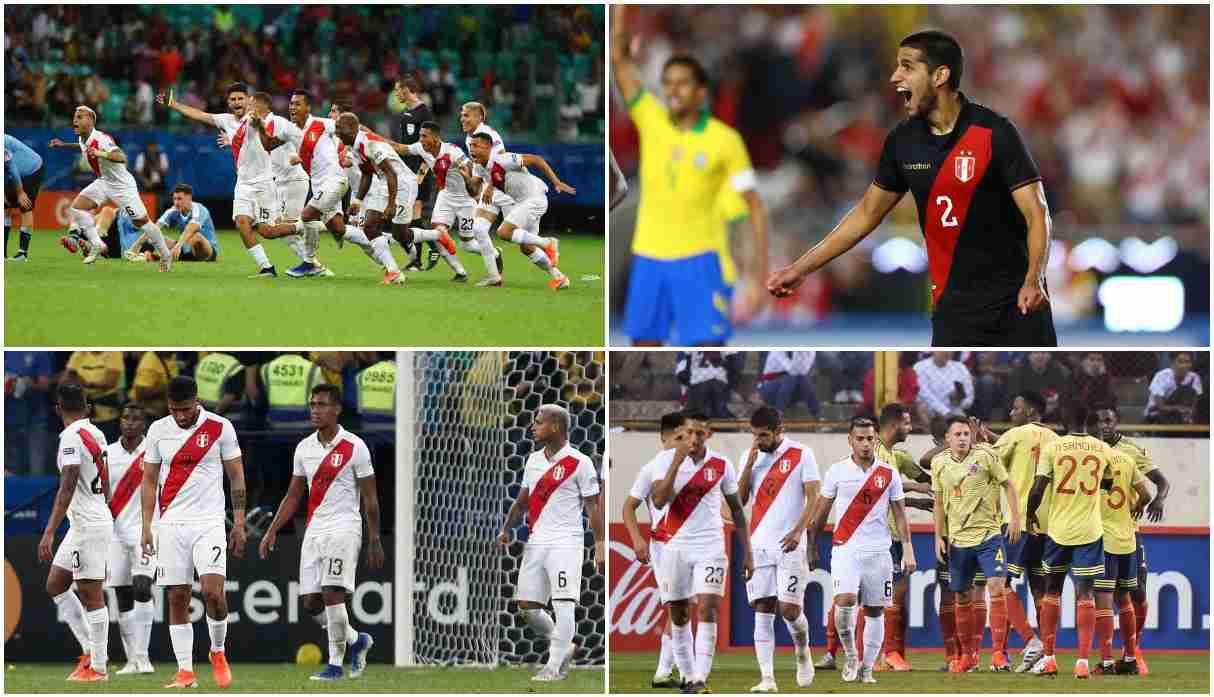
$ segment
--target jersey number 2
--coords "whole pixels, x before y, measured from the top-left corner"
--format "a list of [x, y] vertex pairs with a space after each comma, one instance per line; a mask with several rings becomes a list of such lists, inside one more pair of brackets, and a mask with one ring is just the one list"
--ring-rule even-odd
[[941, 215], [941, 226], [946, 227], [958, 227], [958, 222], [956, 217], [951, 215], [953, 210], [953, 203], [950, 197], [945, 195], [940, 195], [935, 198], [936, 205], [943, 205], [944, 209]]

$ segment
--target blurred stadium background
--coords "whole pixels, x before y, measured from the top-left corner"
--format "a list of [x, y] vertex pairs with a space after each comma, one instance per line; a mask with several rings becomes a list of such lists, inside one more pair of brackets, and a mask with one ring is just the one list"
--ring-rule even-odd
[[[694, 5], [630, 7], [628, 27], [647, 88], [660, 95], [660, 67], [672, 54], [689, 53], [704, 61], [712, 76], [712, 111], [741, 132], [759, 175], [760, 190], [773, 215], [772, 269], [785, 265], [825, 235], [870, 184], [885, 135], [903, 117], [889, 80], [899, 39], [928, 26], [955, 34], [967, 54], [962, 90], [972, 98], [1012, 118], [1042, 171], [1054, 225], [1048, 277], [1060, 343], [1075, 345], [1207, 345], [1209, 341], [1209, 6], [1166, 6], [726, 6]], [[912, 197], [907, 196], [872, 236], [806, 282], [797, 296], [770, 306], [758, 317], [737, 317], [736, 345], [789, 345], [812, 335], [817, 345], [890, 345], [929, 344], [927, 263]], [[622, 315], [636, 196], [612, 213], [611, 259], [612, 344], [623, 344]], [[610, 101], [610, 148], [635, 186], [637, 135], [616, 90]], [[748, 264], [747, 224], [735, 227], [733, 253], [740, 264]]]

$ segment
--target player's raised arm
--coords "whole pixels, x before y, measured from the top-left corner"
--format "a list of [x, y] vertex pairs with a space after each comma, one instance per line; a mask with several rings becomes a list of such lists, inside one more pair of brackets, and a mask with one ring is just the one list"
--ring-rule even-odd
[[521, 518], [524, 510], [528, 503], [530, 493], [529, 488], [524, 486], [520, 488], [519, 492], [516, 498], [503, 521], [502, 526], [499, 532], [497, 539], [500, 544], [504, 546], [509, 544], [510, 538], [510, 532], [517, 524]]
[[245, 523], [247, 496], [244, 477], [242, 457], [238, 455], [234, 458], [221, 461], [229, 480], [233, 511], [233, 525], [229, 539], [229, 550], [238, 558], [243, 558], [247, 541]]
[[1028, 267], [1023, 284], [1018, 296], [1017, 305], [1022, 314], [1026, 314], [1049, 302], [1045, 289], [1045, 278], [1050, 240], [1052, 233], [1052, 223], [1042, 183], [1037, 181], [1012, 191], [1011, 195], [1027, 224]]
[[864, 238], [871, 234], [902, 197], [902, 193], [891, 192], [871, 184], [858, 205], [851, 209], [827, 236], [790, 265], [772, 274], [767, 281], [767, 290], [777, 297], [788, 297], [812, 273], [818, 270], [837, 257], [851, 249]]
[[176, 111], [189, 119], [215, 127], [218, 126], [213, 115], [202, 110], [180, 102], [176, 100], [174, 92], [170, 90], [167, 92], [160, 92], [155, 99], [157, 103]]
[[646, 564], [650, 563], [648, 545], [640, 530], [639, 524], [636, 515], [636, 510], [643, 501], [633, 496], [628, 496], [625, 500], [622, 511], [623, 521], [630, 538], [637, 561]]
[[380, 512], [375, 475], [371, 475], [357, 479], [362, 507], [366, 522], [367, 554], [367, 563], [370, 569], [379, 569], [383, 567], [385, 559], [380, 533]]
[[520, 156], [524, 166], [534, 166], [541, 170], [548, 179], [553, 185], [556, 190], [563, 193], [576, 194], [576, 189], [563, 182], [557, 175], [546, 160], [542, 156], [534, 154], [523, 154]]
[[62, 522], [70, 506], [78, 482], [80, 469], [79, 465], [65, 465], [61, 471], [60, 481], [48, 522], [38, 546], [38, 561], [48, 563], [53, 559], [53, 544], [55, 532]]
[[583, 507], [588, 516], [595, 542], [594, 555], [596, 566], [601, 570], [604, 566], [606, 559], [606, 553], [602, 517], [599, 513], [599, 497], [597, 493], [593, 495], [583, 497]]
[[724, 494], [724, 499], [729, 507], [732, 520], [742, 544], [744, 556], [743, 563], [743, 572], [745, 580], [750, 580], [754, 570], [754, 566], [749, 527], [742, 504], [736, 492], [732, 494]]
[[738, 498], [744, 506], [750, 502], [750, 491], [751, 479], [754, 475], [755, 460], [759, 459], [759, 446], [752, 444], [750, 447], [750, 451], [746, 456], [746, 464], [742, 466], [742, 473], [738, 475]]
[[293, 518], [297, 510], [299, 502], [307, 490], [307, 479], [302, 476], [294, 475], [291, 479], [284, 497], [280, 503], [272, 520], [263, 536], [258, 549], [260, 558], [264, 560], [275, 548], [277, 533], [287, 522]]
[[630, 56], [628, 35], [625, 29], [626, 11], [624, 5], [611, 5], [611, 60], [612, 74], [616, 81], [626, 102], [630, 103], [636, 99], [642, 88], [638, 70]]
[[690, 443], [684, 431], [680, 429], [673, 438], [675, 452], [668, 468], [662, 480], [654, 483], [651, 496], [654, 506], [660, 509], [665, 507], [673, 495], [674, 482], [680, 465], [686, 458], [690, 449]]

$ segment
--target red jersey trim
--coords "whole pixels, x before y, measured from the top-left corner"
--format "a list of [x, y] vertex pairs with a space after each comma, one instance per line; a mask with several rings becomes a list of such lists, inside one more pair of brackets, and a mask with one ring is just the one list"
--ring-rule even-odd
[[800, 448], [792, 447], [787, 450], [769, 469], [756, 491], [750, 530], [752, 534], [756, 531], [770, 507], [775, 501], [791, 474], [799, 468], [802, 452]]
[[77, 431], [85, 449], [89, 452], [98, 471], [100, 477], [104, 479], [108, 488], [108, 470], [105, 450], [99, 445], [94, 437], [87, 430], [81, 429]]
[[144, 453], [140, 453], [132, 463], [114, 491], [109, 505], [112, 515], [116, 518], [121, 514], [140, 486], [143, 474], [143, 463]]
[[709, 458], [673, 498], [663, 519], [657, 528], [653, 530], [653, 538], [661, 542], [668, 542], [674, 537], [694, 511], [700, 502], [721, 480], [725, 471], [725, 461], [720, 458]]
[[195, 431], [176, 453], [169, 465], [169, 473], [161, 490], [159, 499], [161, 516], [163, 517], [167, 509], [205, 455], [216, 443], [222, 431], [222, 425], [219, 421], [207, 420]]
[[327, 492], [336, 478], [345, 466], [350, 462], [354, 447], [354, 443], [349, 440], [341, 440], [330, 452], [320, 464], [309, 485], [309, 494], [307, 518], [309, 524], [315, 511], [322, 504]]
[[231, 145], [234, 161], [238, 166], [240, 151], [243, 145], [247, 135], [247, 120], [242, 120], [233, 137]]
[[894, 473], [888, 466], [878, 465], [869, 474], [865, 482], [852, 500], [834, 528], [833, 543], [836, 547], [847, 543], [892, 482]]
[[940, 165], [925, 204], [924, 231], [929, 263], [929, 273], [932, 284], [933, 303], [938, 303], [947, 283], [959, 237], [965, 226], [972, 199], [990, 164], [992, 155], [992, 131], [988, 128], [970, 125]]
[[545, 472], [530, 493], [528, 501], [528, 527], [533, 531], [538, 519], [554, 492], [577, 471], [578, 459], [572, 456], [566, 456], [557, 462]]

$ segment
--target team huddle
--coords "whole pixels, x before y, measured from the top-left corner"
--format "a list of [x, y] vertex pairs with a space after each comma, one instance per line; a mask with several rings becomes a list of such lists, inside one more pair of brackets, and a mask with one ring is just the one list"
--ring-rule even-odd
[[[376, 134], [361, 124], [358, 115], [332, 107], [328, 118], [312, 115], [312, 97], [302, 90], [291, 93], [288, 119], [272, 113], [272, 96], [236, 82], [226, 89], [227, 113], [208, 113], [178, 101], [172, 91], [158, 95], [156, 102], [188, 118], [218, 129], [217, 145], [231, 149], [236, 172], [232, 214], [243, 245], [258, 270], [252, 277], [278, 276], [260, 240], [282, 238], [300, 263], [285, 273], [295, 278], [335, 275], [318, 258], [321, 233], [328, 230], [339, 248], [347, 241], [359, 247], [383, 273], [383, 285], [401, 285], [405, 279], [388, 245], [394, 240], [415, 257], [409, 268], [418, 268], [423, 241], [454, 271], [453, 282], [467, 282], [468, 273], [459, 258], [452, 233], [459, 237], [461, 248], [482, 258], [486, 274], [477, 286], [502, 286], [504, 264], [501, 253], [489, 236], [500, 215], [497, 237], [518, 245], [523, 255], [546, 275], [553, 290], [570, 288], [569, 278], [559, 270], [559, 239], [539, 235], [540, 222], [548, 207], [548, 184], [527, 169], [536, 167], [559, 193], [575, 193], [540, 155], [508, 152], [499, 134], [486, 123], [487, 109], [477, 101], [464, 104], [459, 115], [467, 152], [443, 140], [440, 126], [431, 120], [421, 124], [418, 142], [405, 145]], [[138, 241], [125, 253], [129, 260], [158, 259], [160, 271], [169, 271], [175, 259], [215, 260], [220, 252], [209, 212], [201, 203], [178, 199], [178, 193], [193, 194], [187, 183], [174, 189], [174, 206], [158, 221], [150, 220], [122, 151], [112, 137], [96, 128], [97, 113], [81, 105], [72, 118], [78, 142], [50, 141], [51, 148], [80, 149], [98, 178], [77, 196], [69, 210], [73, 224], [61, 243], [71, 253], [81, 250], [88, 265], [108, 252], [101, 235], [115, 216], [126, 217], [126, 225], [138, 231]], [[433, 172], [438, 192], [427, 227], [422, 217], [418, 186]], [[181, 226], [182, 240], [166, 240], [162, 227]], [[409, 79], [398, 80], [396, 90], [412, 98]], [[118, 213], [100, 212], [107, 200], [117, 205]], [[410, 168], [402, 157], [422, 162], [417, 172]], [[153, 249], [145, 254], [139, 250], [145, 241]]]
[[[216, 685], [224, 689], [233, 682], [225, 651], [229, 609], [224, 588], [228, 553], [244, 557], [246, 493], [241, 450], [231, 422], [199, 405], [195, 380], [181, 375], [168, 383], [168, 415], [148, 425], [142, 407], [128, 403], [121, 413], [121, 439], [111, 445], [89, 419], [89, 408], [82, 387], [66, 383], [58, 388], [56, 407], [66, 426], [59, 439], [57, 459], [61, 480], [51, 516], [38, 548], [39, 561], [52, 563], [46, 588], [81, 647], [82, 654], [68, 681], [108, 681], [109, 615], [102, 586], [114, 588], [119, 608], [119, 628], [127, 663], [117, 674], [154, 673], [148, 652], [154, 613], [151, 584], [164, 587], [166, 625], [178, 669], [166, 688], [197, 687], [193, 663], [194, 628], [190, 621], [191, 587], [197, 574], [210, 640], [209, 659]], [[307, 530], [303, 538], [299, 578], [302, 605], [328, 631], [330, 663], [312, 679], [331, 680], [343, 677], [343, 662], [348, 653], [351, 678], [362, 674], [373, 638], [352, 628], [346, 607], [347, 595], [352, 593], [366, 518], [367, 565], [379, 569], [385, 560], [379, 533], [379, 507], [370, 453], [362, 440], [337, 425], [342, 399], [335, 385], [316, 385], [310, 393], [311, 422], [318, 430], [296, 446], [290, 487], [259, 547], [263, 560], [274, 548], [277, 531], [294, 516], [301, 496], [308, 496]], [[224, 474], [230, 485], [232, 515], [230, 531], [226, 531]], [[69, 531], [52, 555], [55, 532], [66, 515]]]
[[[754, 643], [760, 679], [751, 692], [777, 692], [774, 627], [777, 614], [784, 620], [795, 646], [795, 678], [799, 687], [810, 687], [816, 671], [840, 669], [844, 682], [876, 683], [875, 672], [911, 670], [905, 647], [907, 577], [918, 567], [905, 510], [910, 507], [933, 512], [940, 624], [948, 657], [942, 672], [977, 672], [989, 614], [992, 672], [1012, 671], [1007, 635], [1014, 629], [1026, 643], [1015, 672], [1056, 677], [1059, 669], [1055, 651], [1065, 579], [1069, 570], [1074, 583], [1078, 645], [1074, 676], [1147, 673], [1139, 640], [1146, 614], [1146, 559], [1136, 523], [1145, 510], [1152, 521], [1160, 521], [1170, 484], [1141, 447], [1120, 433], [1116, 408], [1077, 409], [1067, 415], [1067, 434], [1061, 436], [1039, 422], [1046, 408], [1042, 396], [1029, 391], [1016, 397], [1011, 414], [1012, 428], [998, 436], [975, 419], [954, 415], [932, 423], [935, 447], [916, 460], [902, 445], [911, 431], [911, 412], [902, 404], [885, 405], [878, 418], [853, 417], [848, 429], [849, 456], [820, 473], [812, 449], [785, 436], [780, 411], [762, 406], [750, 417], [753, 442], [740, 475], [729, 459], [705, 446], [712, 430], [703, 414], [672, 413], [661, 421], [662, 452], [640, 470], [622, 512], [638, 560], [651, 565], [667, 615], [653, 687], [680, 687], [687, 693], [707, 692], [716, 644], [717, 616], [728, 570], [721, 502], [727, 503], [737, 533], [748, 602], [755, 612]], [[830, 566], [832, 604], [826, 629], [827, 653], [815, 666], [809, 651], [810, 629], [802, 608], [809, 574], [819, 565], [818, 540], [832, 518]], [[1039, 621], [1034, 633], [1011, 580], [1025, 576]], [[651, 526], [648, 537], [642, 533], [635, 513], [646, 502]], [[1120, 615], [1121, 658], [1114, 658], [1114, 607]], [[1094, 637], [1100, 643], [1101, 663], [1092, 670], [1087, 663]], [[699, 621], [693, 637], [689, 607], [695, 604]], [[742, 508], [753, 497], [750, 522]]]

